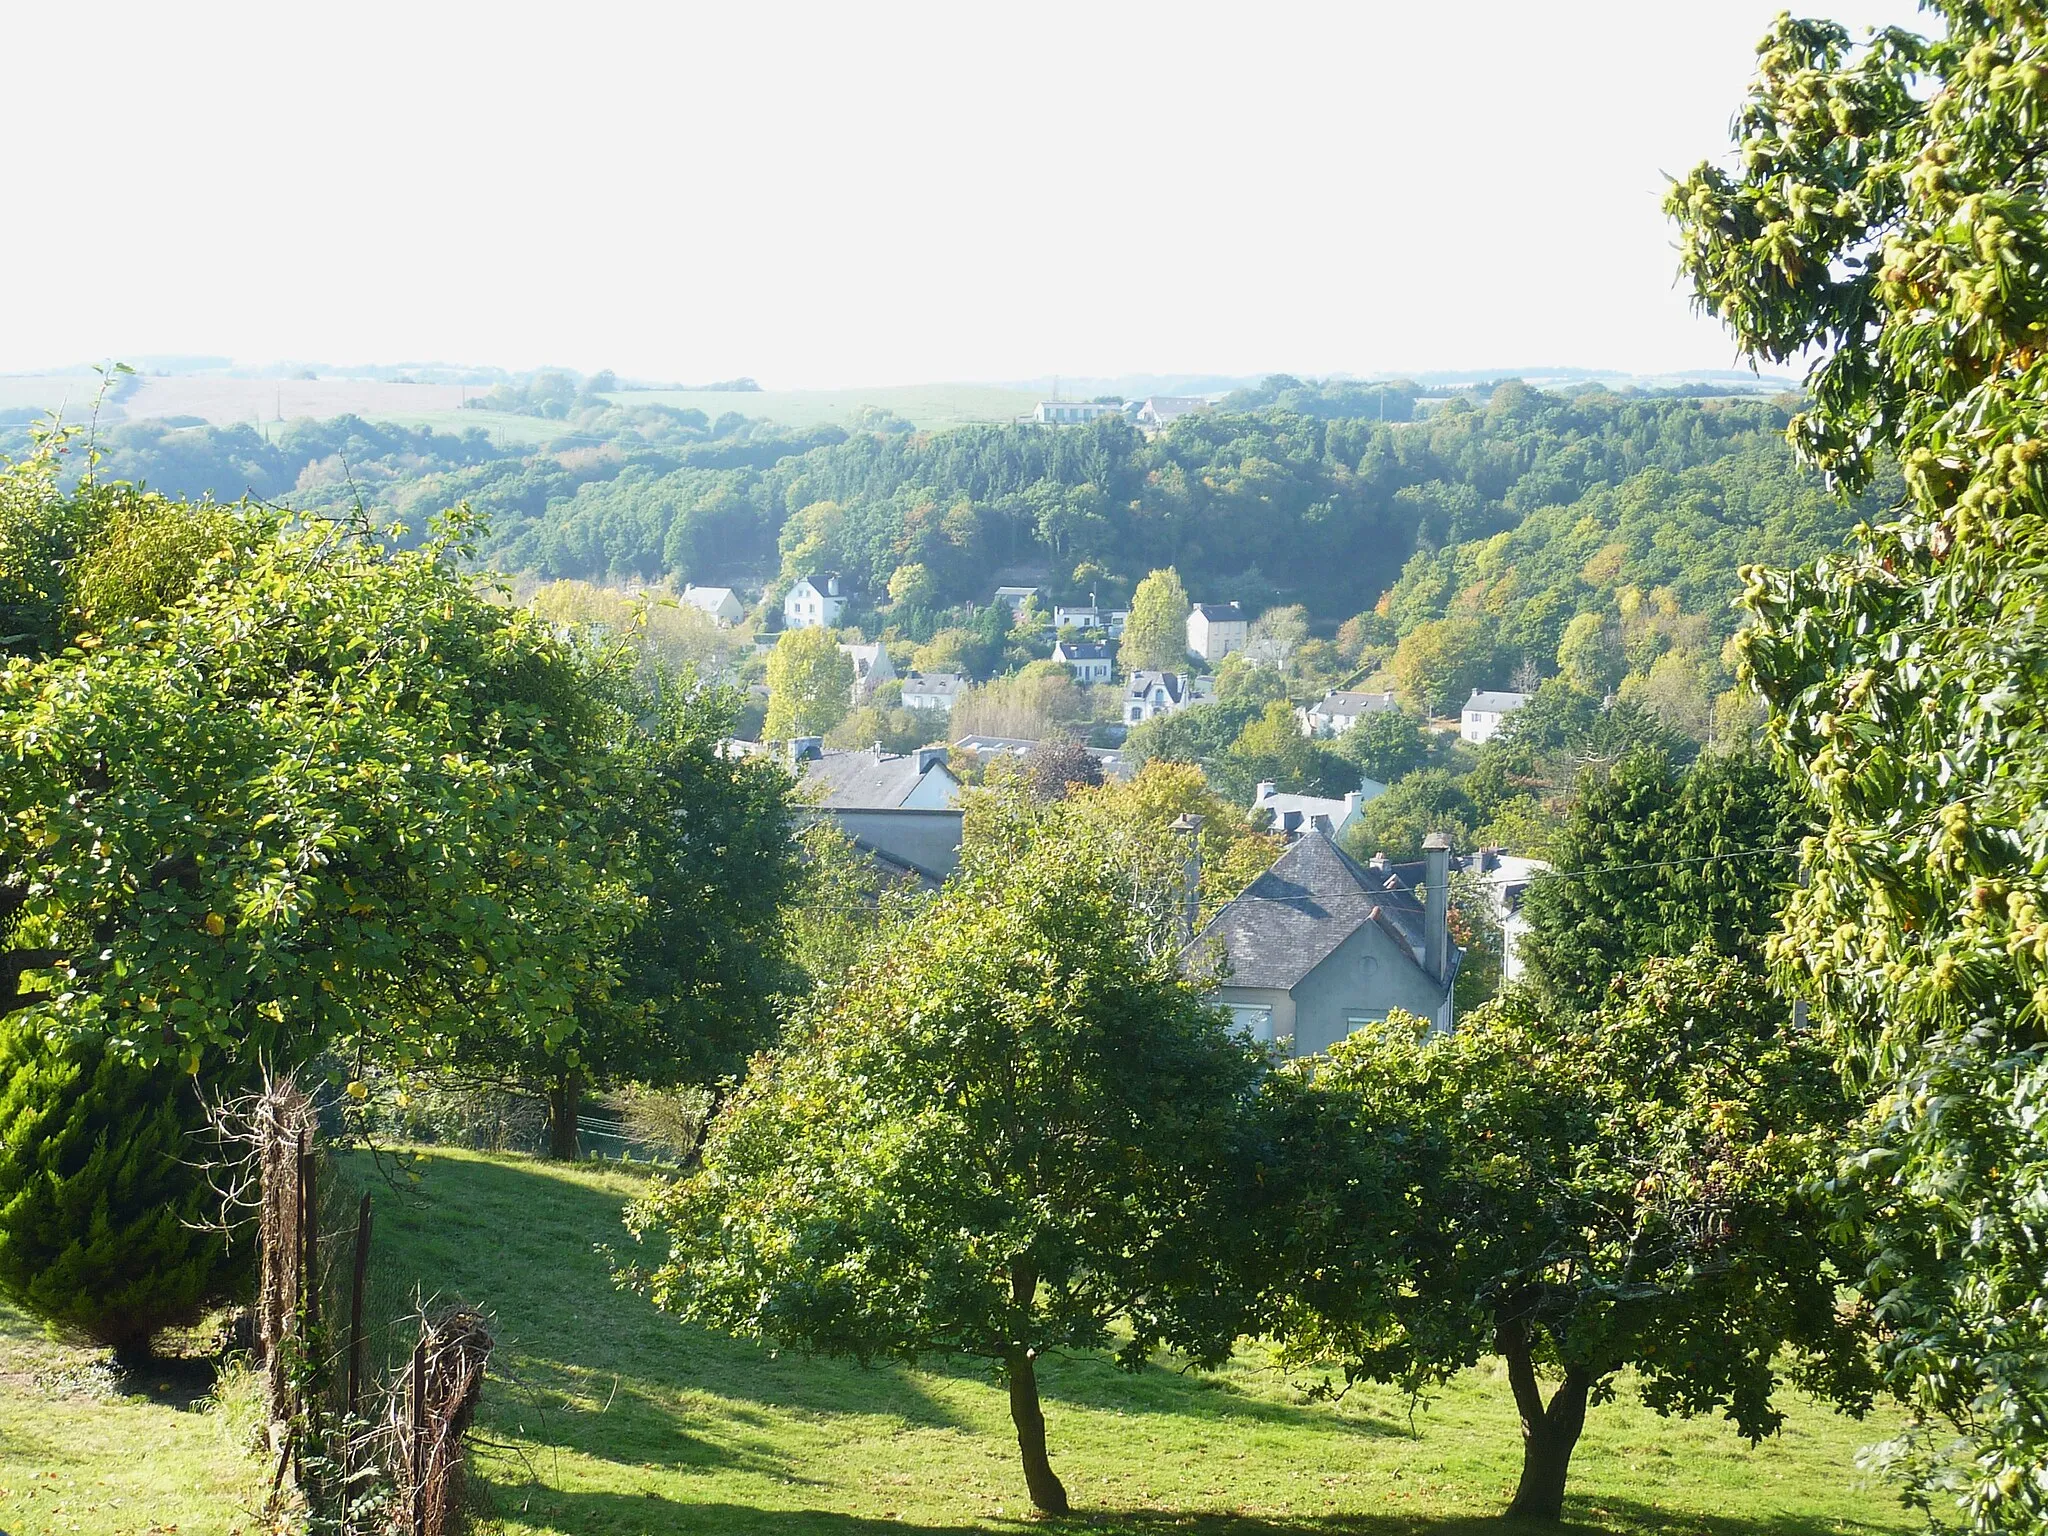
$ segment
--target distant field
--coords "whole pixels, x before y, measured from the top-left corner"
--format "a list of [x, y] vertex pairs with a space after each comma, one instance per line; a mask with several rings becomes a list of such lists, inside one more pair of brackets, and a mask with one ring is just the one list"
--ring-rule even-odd
[[928, 430], [975, 422], [1005, 421], [1030, 413], [1040, 397], [1030, 392], [979, 384], [932, 384], [821, 391], [706, 392], [702, 391], [624, 391], [606, 397], [625, 405], [656, 403], [701, 410], [713, 418], [729, 410], [750, 417], [764, 417], [796, 428], [822, 424], [846, 425], [862, 406], [883, 407]]

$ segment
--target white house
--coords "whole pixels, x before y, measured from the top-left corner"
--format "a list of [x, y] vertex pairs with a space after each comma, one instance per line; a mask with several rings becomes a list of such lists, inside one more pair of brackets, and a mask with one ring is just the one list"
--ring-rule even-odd
[[1394, 692], [1359, 692], [1338, 690], [1330, 692], [1320, 702], [1297, 711], [1305, 736], [1327, 738], [1342, 735], [1356, 725], [1360, 719], [1369, 714], [1396, 711], [1399, 707]]
[[916, 710], [933, 710], [949, 712], [964, 685], [961, 675], [949, 673], [923, 673], [913, 670], [903, 678], [901, 697], [903, 707]]
[[1123, 698], [1123, 718], [1126, 724], [1135, 724], [1159, 716], [1177, 712], [1190, 702], [1186, 679], [1175, 672], [1140, 670], [1133, 673], [1127, 683]]
[[1498, 733], [1506, 716], [1524, 707], [1530, 696], [1519, 692], [1475, 690], [1462, 708], [1459, 733], [1462, 740], [1481, 745]]
[[1112, 636], [1121, 635], [1128, 617], [1128, 610], [1104, 610], [1092, 604], [1087, 606], [1054, 607], [1053, 624], [1055, 631], [1070, 628], [1082, 630], [1102, 629]]
[[1363, 805], [1387, 792], [1387, 785], [1368, 778], [1361, 780], [1360, 788], [1339, 799], [1299, 794], [1280, 793], [1274, 781], [1261, 781], [1256, 787], [1253, 811], [1269, 811], [1272, 815], [1271, 828], [1293, 842], [1320, 817], [1331, 836], [1340, 838], [1361, 813]]
[[1463, 952], [1450, 941], [1448, 926], [1449, 839], [1440, 832], [1427, 836], [1422, 864], [1392, 864], [1378, 858], [1364, 865], [1343, 853], [1320, 819], [1313, 821], [1275, 864], [1213, 918], [1184, 952], [1183, 967], [1198, 980], [1209, 982], [1242, 1031], [1284, 1057], [1309, 1057], [1400, 1009], [1447, 1031], [1453, 1027], [1453, 990]]
[[1508, 855], [1491, 848], [1478, 850], [1467, 862], [1467, 868], [1478, 875], [1478, 883], [1488, 899], [1502, 932], [1502, 981], [1513, 982], [1523, 975], [1525, 968], [1519, 945], [1531, 927], [1523, 909], [1523, 901], [1536, 876], [1550, 871], [1553, 866], [1542, 860]]
[[731, 587], [703, 587], [687, 584], [681, 596], [682, 602], [703, 612], [721, 625], [735, 624], [744, 616], [745, 608]]
[[1248, 619], [1238, 604], [1234, 602], [1226, 604], [1193, 604], [1186, 622], [1187, 649], [1209, 662], [1218, 662], [1233, 651], [1243, 649], [1248, 635]]
[[1155, 396], [1145, 399], [1137, 409], [1134, 419], [1140, 427], [1150, 429], [1163, 428], [1179, 417], [1205, 408], [1208, 402], [1200, 397]]
[[896, 679], [893, 665], [885, 646], [878, 644], [840, 644], [837, 649], [852, 660], [856, 672], [851, 694], [854, 707], [861, 707], [883, 683]]
[[1036, 406], [1033, 419], [1042, 424], [1077, 424], [1095, 420], [1105, 416], [1121, 416], [1123, 405], [1094, 402], [1041, 401]]
[[1098, 640], [1073, 639], [1056, 642], [1051, 658], [1068, 667], [1075, 680], [1082, 683], [1099, 683], [1109, 681], [1113, 674], [1113, 658], [1106, 642]]
[[783, 607], [785, 629], [799, 629], [813, 627], [836, 627], [846, 605], [848, 593], [836, 572], [800, 577], [785, 596]]

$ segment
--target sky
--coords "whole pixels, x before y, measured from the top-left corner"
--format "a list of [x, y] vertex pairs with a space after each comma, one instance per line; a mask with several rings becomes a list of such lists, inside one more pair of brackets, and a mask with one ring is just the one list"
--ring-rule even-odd
[[[551, 364], [687, 383], [751, 374], [771, 389], [1148, 374], [1352, 373], [1577, 366], [1650, 374], [1738, 365], [1725, 332], [1690, 309], [1660, 201], [1667, 178], [1722, 153], [1760, 35], [1786, 0], [1483, 0], [1130, 4], [1010, 3], [450, 4], [0, 6], [13, 59], [0, 109], [13, 180], [0, 229], [1, 371], [194, 352], [255, 362]], [[1849, 28], [1923, 24], [1913, 0], [1810, 0]]]

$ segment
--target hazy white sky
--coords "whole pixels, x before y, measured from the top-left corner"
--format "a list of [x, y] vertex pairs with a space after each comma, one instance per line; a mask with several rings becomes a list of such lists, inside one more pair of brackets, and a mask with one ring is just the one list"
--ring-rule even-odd
[[[1658, 207], [1665, 176], [1721, 150], [1761, 32], [1785, 0], [1474, 0], [1463, 3], [998, 3], [454, 4], [29, 6], [0, 7], [11, 58], [0, 116], [13, 176], [0, 243], [0, 371], [182, 351], [267, 360], [553, 363], [695, 382], [747, 372], [772, 388], [1193, 371], [1235, 373], [1586, 365], [1645, 372], [1732, 365], [1731, 345], [1675, 288], [1672, 235]], [[1853, 28], [1917, 21], [1914, 0], [1807, 0]]]

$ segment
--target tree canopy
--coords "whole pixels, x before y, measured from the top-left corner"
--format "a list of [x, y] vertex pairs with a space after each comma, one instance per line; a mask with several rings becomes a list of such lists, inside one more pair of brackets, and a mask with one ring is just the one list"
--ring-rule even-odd
[[[1510, 1513], [1557, 1519], [1585, 1413], [1615, 1393], [1617, 1372], [1632, 1368], [1643, 1402], [1661, 1413], [1723, 1412], [1754, 1441], [1782, 1422], [1772, 1399], [1785, 1379], [1861, 1411], [1873, 1389], [1860, 1319], [1837, 1310], [1837, 1293], [1856, 1267], [1820, 1192], [1848, 1106], [1822, 1042], [1791, 1028], [1787, 1009], [1741, 964], [1703, 953], [1651, 962], [1593, 1016], [1552, 1011], [1519, 992], [1441, 1035], [1402, 1015], [1273, 1075], [1264, 1098], [1270, 1164], [1261, 1170], [1258, 1227], [1275, 1284], [1275, 1327], [1290, 1359], [1421, 1392], [1490, 1353], [1502, 1355], [1524, 1432], [1524, 1468]], [[1546, 1401], [1540, 1372], [1557, 1381]]]
[[666, 1255], [648, 1277], [656, 1301], [696, 1321], [747, 1336], [857, 1358], [957, 1353], [985, 1358], [1006, 1382], [1030, 1498], [1043, 1511], [1064, 1513], [1068, 1495], [1050, 1466], [1034, 1364], [1049, 1348], [1116, 1346], [1120, 1362], [1135, 1370], [1162, 1344], [1210, 1362], [1224, 1357], [1246, 1321], [1230, 1261], [1229, 1152], [1259, 1058], [1178, 974], [1176, 946], [1157, 947], [1117, 861], [1097, 858], [1090, 827], [1062, 801], [1042, 808], [1008, 796], [980, 806], [1003, 830], [971, 840], [961, 875], [797, 1024], [783, 1048], [760, 1062], [710, 1133], [700, 1173], [651, 1193], [633, 1211], [636, 1229], [662, 1238]]
[[1814, 997], [1848, 1070], [1871, 1095], [1857, 1154], [1843, 1162], [1837, 1195], [1868, 1236], [1864, 1292], [1883, 1307], [1888, 1377], [1917, 1415], [1895, 1458], [1915, 1489], [1987, 1530], [2036, 1531], [2048, 1516], [2048, 1321], [2041, 1310], [2041, 1189], [2048, 1176], [2044, 1016], [2048, 1016], [2048, 767], [2042, 617], [2048, 610], [2048, 398], [2040, 338], [2048, 315], [2048, 230], [2040, 178], [2043, 6], [1934, 0], [1939, 40], [1886, 31], [1860, 50], [1832, 23], [1781, 19], [1761, 46], [1757, 81], [1736, 118], [1740, 168], [1698, 167], [1669, 197], [1697, 295], [1757, 358], [1820, 357], [1795, 434], [1803, 455], [1850, 487], [1873, 482], [1888, 459], [1902, 466], [1904, 491], [1889, 522], [1860, 530], [1843, 551], [1802, 567], [1750, 573], [1743, 657], [1771, 705], [1771, 739], [1805, 779], [1821, 817], [1776, 955]]

